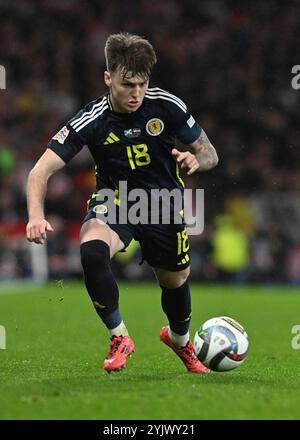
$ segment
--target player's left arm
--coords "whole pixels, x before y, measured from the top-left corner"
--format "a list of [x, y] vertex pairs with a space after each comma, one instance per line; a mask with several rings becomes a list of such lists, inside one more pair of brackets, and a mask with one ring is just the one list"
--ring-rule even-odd
[[188, 176], [192, 174], [196, 171], [205, 171], [215, 167], [218, 163], [218, 157], [217, 153], [215, 149], [209, 140], [204, 130], [202, 129], [199, 137], [195, 141], [188, 145], [189, 151], [182, 152], [176, 149], [177, 148], [172, 149], [172, 154], [175, 158], [177, 162], [181, 164], [181, 168], [184, 168], [187, 172]]

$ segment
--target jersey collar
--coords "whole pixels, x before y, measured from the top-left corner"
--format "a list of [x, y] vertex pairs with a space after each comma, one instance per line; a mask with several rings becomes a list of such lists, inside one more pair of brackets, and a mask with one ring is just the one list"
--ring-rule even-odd
[[106, 98], [108, 106], [109, 106], [110, 111], [114, 111], [112, 105], [109, 94], [107, 94]]

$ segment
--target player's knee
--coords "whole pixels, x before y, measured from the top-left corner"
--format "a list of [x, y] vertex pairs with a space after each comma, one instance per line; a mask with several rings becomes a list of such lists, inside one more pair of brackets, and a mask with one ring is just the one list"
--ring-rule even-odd
[[164, 287], [168, 289], [175, 289], [181, 287], [187, 280], [190, 272], [190, 268], [188, 266], [187, 268], [179, 272], [168, 272], [163, 275], [160, 276], [160, 284]]
[[110, 259], [110, 249], [107, 243], [101, 240], [93, 240], [82, 243], [80, 247], [81, 259], [81, 263], [84, 269], [94, 267], [100, 268], [99, 269], [108, 263]]

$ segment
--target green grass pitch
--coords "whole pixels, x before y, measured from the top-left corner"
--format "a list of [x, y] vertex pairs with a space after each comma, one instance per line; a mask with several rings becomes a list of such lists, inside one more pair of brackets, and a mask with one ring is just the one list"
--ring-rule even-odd
[[98, 318], [82, 284], [65, 282], [63, 286], [53, 282], [43, 287], [21, 285], [14, 290], [0, 285], [0, 324], [6, 328], [6, 349], [0, 349], [0, 419], [38, 419], [153, 420], [254, 419], [300, 419], [300, 350], [291, 349], [292, 327], [300, 323], [300, 292], [295, 288], [264, 286], [260, 287], [222, 286], [191, 284], [193, 311], [191, 330], [192, 337], [200, 323], [214, 316], [225, 315], [235, 318], [244, 325], [249, 335], [250, 345], [248, 358], [239, 368], [230, 372], [202, 375], [187, 373], [182, 363], [171, 350], [159, 341], [159, 330], [166, 322], [160, 306], [160, 292], [157, 286], [151, 283], [120, 283], [120, 298], [122, 313], [136, 345], [136, 351], [122, 372], [109, 375], [102, 368], [108, 345], [107, 333]]

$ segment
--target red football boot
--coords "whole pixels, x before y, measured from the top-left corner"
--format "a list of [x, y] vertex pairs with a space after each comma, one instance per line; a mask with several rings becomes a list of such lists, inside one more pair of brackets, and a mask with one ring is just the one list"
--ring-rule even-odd
[[134, 344], [132, 340], [129, 336], [115, 336], [111, 338], [110, 344], [109, 351], [104, 361], [104, 369], [109, 373], [115, 371], [119, 371], [124, 368], [125, 368], [126, 364], [127, 357], [130, 357], [134, 351]]
[[160, 331], [160, 340], [172, 349], [180, 358], [186, 367], [189, 372], [200, 373], [207, 373], [211, 371], [201, 363], [198, 359], [195, 353], [193, 345], [191, 341], [188, 342], [185, 347], [179, 348], [175, 346], [170, 337], [168, 327], [163, 327]]

